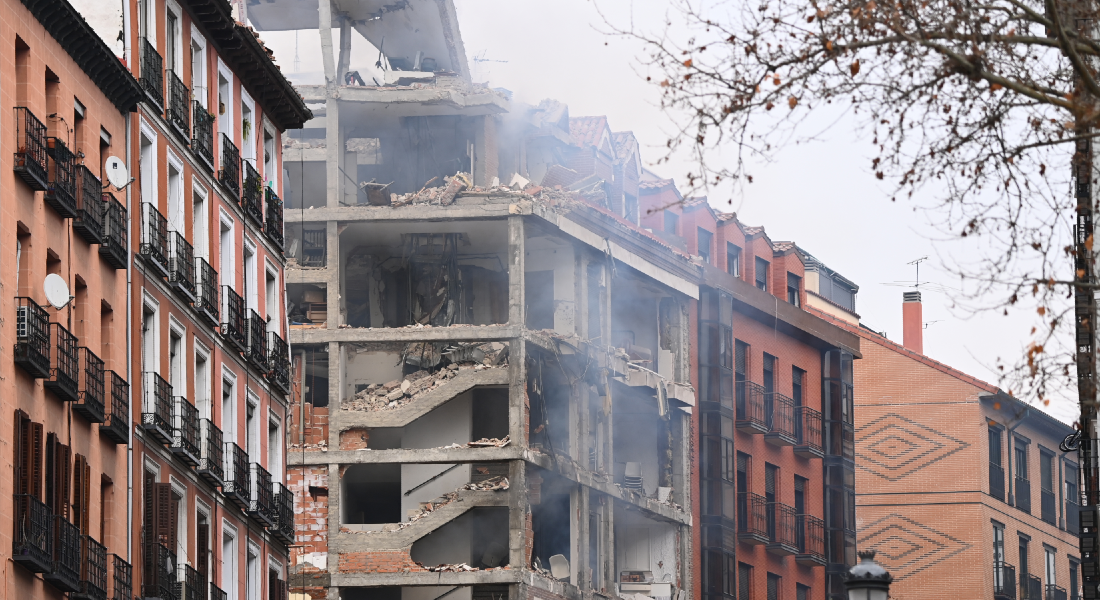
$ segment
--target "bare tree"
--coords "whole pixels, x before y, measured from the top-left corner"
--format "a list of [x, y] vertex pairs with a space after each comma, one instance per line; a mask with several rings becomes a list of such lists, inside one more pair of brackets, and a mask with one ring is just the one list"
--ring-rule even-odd
[[[771, 158], [783, 146], [813, 137], [805, 119], [816, 112], [850, 111], [872, 150], [871, 171], [895, 186], [895, 198], [919, 195], [935, 222], [954, 237], [978, 237], [983, 254], [952, 267], [970, 283], [966, 299], [1000, 311], [1021, 304], [1035, 310], [1043, 325], [1035, 329], [1027, 355], [1001, 365], [1007, 384], [1016, 394], [1048, 402], [1052, 391], [1076, 391], [1073, 289], [1083, 289], [1075, 262], [1080, 247], [1092, 248], [1091, 235], [1075, 248], [1074, 234], [1078, 204], [1074, 185], [1093, 180], [1089, 144], [1099, 120], [1097, 70], [1100, 42], [1077, 31], [1094, 31], [1092, 20], [1072, 14], [1069, 7], [1086, 4], [1061, 0], [801, 0], [714, 1], [675, 0], [666, 30], [656, 35], [619, 27], [615, 32], [640, 39], [649, 49], [654, 82], [663, 88], [663, 106], [685, 117], [669, 144], [669, 152], [690, 150], [699, 168], [688, 177], [695, 188], [733, 179], [740, 185], [752, 182], [746, 164]], [[733, 160], [716, 165], [709, 160], [716, 148], [736, 150]], [[1089, 164], [1074, 173], [1074, 157], [1088, 157]]]

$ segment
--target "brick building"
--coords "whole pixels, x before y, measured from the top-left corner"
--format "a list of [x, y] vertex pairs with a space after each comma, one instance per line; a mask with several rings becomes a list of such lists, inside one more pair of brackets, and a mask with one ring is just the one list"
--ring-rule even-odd
[[858, 543], [861, 549], [876, 549], [876, 558], [895, 576], [890, 595], [895, 598], [1044, 598], [1049, 600], [1081, 597], [1078, 534], [1079, 473], [1076, 454], [1062, 454], [1059, 444], [1072, 428], [993, 386], [922, 355], [920, 292], [905, 292], [904, 344], [896, 343], [871, 330], [836, 321], [861, 336], [863, 359], [856, 363], [855, 378]]

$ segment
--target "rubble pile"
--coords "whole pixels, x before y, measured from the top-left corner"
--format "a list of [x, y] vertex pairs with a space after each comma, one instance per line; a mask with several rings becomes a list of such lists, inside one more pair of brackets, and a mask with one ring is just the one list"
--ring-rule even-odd
[[478, 482], [472, 482], [464, 485], [462, 489], [472, 491], [504, 491], [509, 489], [509, 479], [505, 476], [497, 476]]
[[495, 447], [500, 448], [506, 447], [510, 442], [510, 436], [506, 435], [503, 439], [491, 438], [484, 438], [464, 444], [460, 444], [454, 443], [444, 447], [446, 449], [475, 448]]
[[431, 572], [468, 572], [481, 570], [464, 563], [449, 565], [443, 564], [432, 567], [427, 567], [427, 570]]

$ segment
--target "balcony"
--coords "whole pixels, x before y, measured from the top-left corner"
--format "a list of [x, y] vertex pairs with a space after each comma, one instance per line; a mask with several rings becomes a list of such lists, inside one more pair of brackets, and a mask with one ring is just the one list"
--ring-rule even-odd
[[100, 256], [115, 269], [126, 269], [129, 256], [127, 227], [128, 219], [128, 211], [112, 194], [104, 193], [103, 198], [105, 203], [104, 212], [102, 241], [99, 250]]
[[752, 545], [761, 545], [769, 543], [767, 510], [768, 503], [765, 497], [757, 494], [745, 492], [738, 492], [738, 541]]
[[1030, 481], [1026, 479], [1017, 478], [1015, 480], [1015, 506], [1024, 512], [1031, 513], [1031, 494]]
[[90, 244], [102, 244], [104, 235], [104, 221], [106, 206], [100, 180], [85, 165], [78, 165], [77, 170], [77, 181], [78, 185], [76, 203], [76, 213], [73, 223], [73, 229], [86, 241]]
[[86, 347], [78, 347], [78, 401], [72, 405], [73, 411], [79, 414], [91, 423], [103, 423], [105, 416], [105, 389], [104, 362]]
[[250, 463], [250, 499], [247, 512], [260, 526], [271, 527], [276, 523], [276, 517], [273, 500], [273, 489], [270, 473], [258, 463]]
[[112, 555], [112, 565], [111, 590], [109, 590], [109, 600], [132, 600], [132, 566], [120, 556], [116, 555]]
[[14, 157], [14, 172], [35, 191], [45, 191], [48, 187], [47, 129], [27, 107], [15, 107], [17, 147]]
[[144, 541], [143, 548], [144, 553], [152, 553], [145, 556], [145, 565], [141, 597], [145, 600], [157, 599], [162, 600], [178, 600], [176, 593], [176, 580], [175, 576], [177, 562], [175, 554], [162, 544], [152, 544]]
[[993, 570], [994, 578], [994, 600], [1016, 600], [1017, 594], [1015, 566], [1002, 562], [994, 562]]
[[271, 187], [265, 187], [265, 198], [266, 218], [264, 222], [264, 232], [272, 243], [281, 251], [284, 247], [283, 214], [283, 205], [280, 199]]
[[1065, 589], [1056, 585], [1048, 583], [1045, 587], [1045, 600], [1067, 600], [1068, 596]]
[[763, 434], [768, 432], [767, 420], [764, 409], [765, 390], [761, 385], [748, 381], [735, 381], [735, 398], [736, 429], [751, 434]]
[[177, 574], [177, 580], [176, 597], [180, 600], [199, 600], [205, 598], [207, 590], [205, 580], [197, 570], [186, 564], [180, 564]]
[[77, 181], [74, 155], [60, 138], [48, 137], [47, 142], [47, 154], [50, 159], [48, 167], [48, 184], [45, 196], [46, 201], [62, 218], [72, 218], [76, 216]]
[[251, 502], [249, 460], [248, 454], [235, 443], [228, 441], [225, 445], [225, 473], [222, 491], [226, 498], [243, 510], [247, 510]]
[[197, 101], [193, 101], [193, 123], [191, 145], [192, 152], [196, 155], [209, 171], [214, 172], [213, 142], [214, 116]]
[[275, 483], [275, 493], [274, 497], [275, 509], [275, 525], [272, 529], [273, 534], [288, 546], [293, 544], [295, 540], [294, 517], [294, 505], [292, 492], [281, 483]]
[[169, 233], [170, 245], [168, 270], [169, 268], [169, 284], [176, 293], [188, 303], [193, 303], [195, 299], [195, 262], [193, 248], [181, 232], [175, 231]]
[[15, 494], [14, 498], [15, 526], [13, 540], [12, 560], [34, 573], [46, 573], [52, 569], [53, 555], [53, 516], [46, 505], [34, 496], [27, 494]]
[[1050, 524], [1057, 526], [1057, 505], [1055, 493], [1051, 490], [1041, 489], [1041, 519]]
[[169, 123], [176, 132], [184, 138], [186, 144], [190, 139], [190, 94], [188, 89], [173, 70], [169, 70], [165, 73], [168, 84], [168, 102], [166, 117]]
[[1019, 580], [1019, 596], [1021, 600], [1043, 600], [1043, 587], [1039, 577], [1031, 574], [1021, 573]]
[[808, 459], [824, 457], [822, 418], [822, 414], [818, 411], [803, 405], [795, 408], [795, 436], [796, 442], [793, 450], [796, 456]]
[[240, 175], [241, 163], [238, 149], [229, 137], [223, 133], [220, 134], [221, 144], [221, 167], [218, 177], [219, 181], [231, 195], [233, 199], [239, 200], [241, 192], [241, 182]]
[[824, 524], [821, 519], [808, 515], [796, 515], [796, 529], [797, 553], [795, 559], [797, 563], [806, 566], [822, 566], [826, 565]]
[[75, 592], [80, 590], [81, 586], [80, 574], [81, 570], [81, 535], [78, 528], [61, 515], [54, 515], [53, 537], [54, 535], [52, 569], [42, 575], [44, 579], [58, 589], [65, 592]]
[[219, 588], [213, 583], [209, 583], [209, 596], [207, 600], [227, 600], [227, 593]]
[[106, 390], [106, 397], [109, 403], [107, 407], [109, 409], [104, 422], [99, 428], [100, 436], [105, 437], [117, 444], [123, 445], [129, 442], [130, 423], [129, 408], [129, 384], [119, 375], [113, 371], [108, 371], [105, 376]]
[[142, 216], [140, 254], [146, 265], [154, 270], [155, 274], [165, 278], [169, 277], [168, 244], [168, 234], [167, 221], [154, 204], [146, 202], [142, 204]]
[[199, 425], [198, 410], [186, 397], [178, 396], [173, 398], [172, 422], [173, 434], [169, 450], [190, 466], [198, 466], [200, 456], [199, 439]]
[[107, 569], [107, 553], [105, 547], [90, 536], [84, 534], [81, 538], [81, 557], [80, 588], [69, 597], [73, 600], [106, 600], [108, 584]]
[[765, 397], [765, 414], [769, 431], [764, 436], [766, 442], [780, 447], [796, 445], [797, 440], [795, 430], [795, 407], [792, 399], [780, 393], [772, 393]]
[[44, 386], [55, 393], [63, 401], [74, 402], [79, 399], [77, 347], [77, 339], [64, 327], [58, 323], [49, 323], [50, 337], [50, 376], [44, 382]]
[[150, 372], [143, 372], [143, 384], [142, 429], [162, 444], [170, 444], [173, 439], [172, 418], [171, 409], [172, 387], [156, 373]]
[[263, 223], [263, 213], [262, 206], [263, 188], [260, 176], [253, 166], [252, 161], [247, 160], [243, 161], [244, 173], [244, 184], [241, 199], [242, 208], [249, 219], [256, 223], [256, 225], [262, 227]]
[[1080, 535], [1080, 506], [1072, 499], [1067, 497], [1065, 509], [1066, 531], [1074, 535]]
[[248, 339], [246, 335], [246, 326], [243, 300], [230, 285], [222, 285], [221, 332], [224, 338], [240, 352], [246, 352], [248, 348]]
[[266, 373], [268, 369], [265, 339], [267, 323], [253, 310], [248, 308], [246, 325], [247, 331], [247, 347], [246, 358], [263, 373]]
[[798, 521], [796, 512], [794, 508], [778, 502], [767, 503], [767, 519], [769, 543], [765, 546], [768, 552], [778, 556], [788, 556], [797, 554], [799, 550], [797, 533], [798, 529]]
[[998, 500], [1005, 501], [1005, 475], [1003, 467], [997, 464], [989, 463], [989, 479], [990, 495]]
[[35, 378], [48, 379], [51, 374], [51, 349], [48, 313], [30, 298], [24, 297], [16, 297], [16, 342], [14, 350], [15, 363]]
[[203, 319], [213, 327], [219, 326], [219, 297], [218, 274], [204, 258], [196, 258], [196, 278], [195, 299], [193, 305]]
[[286, 394], [290, 394], [290, 372], [289, 349], [287, 344], [275, 331], [267, 332], [268, 369], [266, 377], [271, 384]]
[[200, 419], [200, 454], [197, 469], [198, 475], [215, 487], [222, 487], [224, 475], [224, 447], [222, 431], [209, 419]]
[[146, 38], [142, 38], [140, 44], [141, 51], [140, 76], [140, 84], [148, 99], [158, 111], [162, 110], [164, 104], [163, 97], [164, 81], [163, 60], [155, 48]]

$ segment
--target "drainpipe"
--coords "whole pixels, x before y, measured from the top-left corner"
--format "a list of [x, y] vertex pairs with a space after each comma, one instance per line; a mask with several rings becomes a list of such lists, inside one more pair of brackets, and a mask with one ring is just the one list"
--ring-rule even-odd
[[[132, 375], [132, 294], [133, 290], [132, 273], [132, 254], [127, 247], [126, 290], [126, 375], [128, 384], [128, 404], [127, 427], [129, 431], [127, 446], [127, 523], [126, 536], [127, 560], [132, 566], [133, 495], [134, 491], [133, 476], [133, 466], [134, 454], [132, 431], [134, 404], [134, 383]], [[125, 123], [125, 141], [126, 164], [132, 167], [132, 120], [128, 114]], [[132, 244], [132, 185], [126, 185], [127, 224], [127, 244]], [[127, 27], [130, 20], [126, 19]]]

